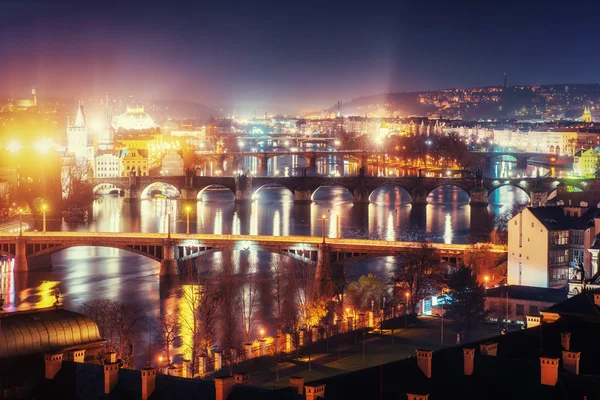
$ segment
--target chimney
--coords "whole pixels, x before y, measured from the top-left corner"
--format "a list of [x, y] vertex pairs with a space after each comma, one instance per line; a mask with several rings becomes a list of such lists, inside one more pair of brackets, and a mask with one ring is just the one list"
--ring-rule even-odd
[[235, 385], [250, 385], [249, 374], [244, 372], [241, 372], [239, 373], [234, 374], [234, 381]]
[[60, 370], [62, 366], [62, 361], [63, 357], [62, 353], [52, 353], [44, 355], [45, 367], [45, 379], [53, 379]]
[[541, 317], [539, 316], [528, 316], [526, 317], [527, 323], [527, 328], [531, 328], [539, 326], [541, 323]]
[[108, 364], [112, 364], [116, 363], [117, 359], [116, 356], [116, 352], [107, 352], [105, 355], [105, 363]]
[[141, 370], [142, 397], [142, 400], [147, 400], [152, 394], [155, 388], [156, 374], [156, 368], [145, 368]]
[[118, 380], [118, 373], [119, 367], [117, 363], [108, 363], [104, 365], [104, 394], [110, 394], [111, 392], [117, 384]]
[[76, 363], [84, 363], [85, 361], [85, 350], [83, 349], [72, 349], [74, 350], [69, 350], [66, 354], [66, 360], [75, 362]]
[[475, 348], [464, 348], [463, 350], [464, 362], [464, 375], [466, 376], [470, 376], [473, 374], [474, 368], [474, 360]]
[[304, 393], [304, 377], [291, 376], [289, 379], [290, 386], [295, 387], [296, 387], [299, 395], [303, 395]]
[[426, 350], [416, 350], [417, 358], [417, 364], [419, 368], [424, 374], [427, 378], [431, 378], [432, 372], [432, 351]]
[[480, 344], [480, 351], [482, 355], [487, 356], [497, 356], [498, 343], [483, 343], [485, 344]]
[[226, 400], [231, 393], [233, 389], [234, 381], [234, 376], [226, 376], [224, 377], [216, 377], [214, 378], [216, 393], [216, 400]]
[[561, 334], [561, 346], [562, 346], [564, 350], [570, 350], [570, 339], [571, 333], [569, 332], [564, 332], [562, 333]]
[[563, 369], [564, 369], [576, 375], [579, 375], [579, 364], [581, 352], [563, 351], [562, 350]]
[[599, 307], [600, 307], [600, 293], [595, 293], [594, 296], [594, 304]]
[[540, 357], [541, 377], [541, 385], [555, 386], [558, 380], [558, 370], [559, 358], [552, 358]]
[[429, 394], [413, 394], [407, 393], [407, 400], [428, 400], [429, 396]]
[[306, 396], [305, 395], [306, 400], [317, 400], [317, 398], [322, 397], [320, 398], [325, 398], [325, 384], [319, 384], [321, 385], [311, 386], [305, 386]]

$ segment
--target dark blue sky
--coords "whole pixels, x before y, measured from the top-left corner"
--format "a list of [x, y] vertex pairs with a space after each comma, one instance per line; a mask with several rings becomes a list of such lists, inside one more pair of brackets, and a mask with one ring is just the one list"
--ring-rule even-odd
[[509, 72], [509, 83], [598, 82], [600, 55], [595, 25], [600, 12], [599, 2], [503, 1], [358, 1], [335, 2], [197, 1], [184, 3], [173, 1], [63, 1], [1, 0], [0, 5], [0, 94], [21, 94], [35, 84], [41, 95], [80, 98], [103, 95], [105, 91], [119, 96], [131, 94], [142, 98], [190, 100], [231, 110], [286, 111], [327, 107], [339, 100], [346, 101], [358, 96], [391, 91], [408, 91], [501, 84], [503, 71]]

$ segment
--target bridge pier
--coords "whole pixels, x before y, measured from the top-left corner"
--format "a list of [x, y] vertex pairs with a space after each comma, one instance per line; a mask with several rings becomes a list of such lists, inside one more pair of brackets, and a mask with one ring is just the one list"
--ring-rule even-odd
[[181, 192], [181, 197], [179, 197], [183, 200], [197, 200], [197, 198], [199, 190], [193, 187], [188, 187], [186, 186], [181, 189], [180, 194]]
[[471, 190], [469, 194], [470, 196], [470, 205], [475, 206], [487, 206], [488, 204], [488, 190], [482, 187], [478, 187], [471, 189]]
[[266, 156], [262, 155], [264, 156], [259, 156], [258, 159], [257, 175], [262, 176], [267, 176], [268, 174], [268, 162]]
[[160, 264], [160, 276], [178, 276], [179, 273], [176, 256], [176, 247], [174, 241], [167, 241], [163, 246], [163, 257]]
[[416, 187], [416, 188], [412, 190], [411, 195], [412, 198], [411, 203], [413, 205], [426, 205], [428, 204], [427, 200], [428, 194], [427, 190], [422, 187]]
[[140, 200], [141, 191], [140, 190], [137, 186], [131, 186], [133, 187], [126, 188], [123, 190], [123, 194], [124, 200], [128, 202], [131, 201], [135, 201]]
[[16, 241], [15, 251], [14, 268], [15, 272], [26, 272], [29, 270], [28, 265], [27, 254], [26, 249], [27, 251], [27, 244], [25, 239], [23, 236], [19, 236]]
[[368, 189], [363, 186], [361, 186], [353, 190], [353, 203], [356, 204], [369, 204], [370, 200], [370, 193]]
[[253, 202], [252, 178], [245, 175], [235, 176], [235, 203]]
[[294, 190], [294, 203], [297, 204], [311, 204], [312, 202], [312, 190], [304, 186], [300, 186]]
[[526, 168], [527, 166], [528, 157], [516, 157], [517, 161], [517, 167], [520, 168]]

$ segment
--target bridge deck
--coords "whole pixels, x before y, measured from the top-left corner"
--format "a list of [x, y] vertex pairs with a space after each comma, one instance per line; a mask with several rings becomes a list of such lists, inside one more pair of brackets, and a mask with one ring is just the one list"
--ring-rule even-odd
[[[134, 233], [112, 232], [24, 232], [23, 236], [27, 241], [40, 243], [50, 241], [78, 242], [103, 243], [133, 242], [144, 243], [152, 242], [157, 243], [167, 240], [167, 235], [163, 233]], [[251, 244], [263, 244], [293, 246], [305, 244], [316, 246], [323, 243], [323, 238], [308, 236], [286, 236], [214, 234], [171, 234], [171, 240], [177, 242], [194, 241], [218, 244], [234, 243], [247, 241]], [[421, 242], [407, 242], [344, 238], [325, 238], [325, 244], [335, 251], [358, 251], [367, 249], [376, 250], [390, 250], [398, 248], [415, 248], [420, 246]], [[432, 247], [441, 251], [460, 252], [473, 248], [473, 244], [455, 244], [431, 243]], [[0, 242], [15, 241], [20, 237], [12, 233], [0, 233]], [[497, 253], [507, 252], [505, 246], [492, 245], [490, 251]]]

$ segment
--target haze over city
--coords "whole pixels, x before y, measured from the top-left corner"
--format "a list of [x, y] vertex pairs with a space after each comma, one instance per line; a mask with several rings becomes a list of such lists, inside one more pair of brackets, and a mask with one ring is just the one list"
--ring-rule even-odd
[[150, 100], [183, 100], [196, 102], [230, 113], [296, 113], [330, 107], [338, 101], [346, 101], [359, 96], [401, 91], [422, 91], [447, 88], [501, 85], [504, 71], [508, 73], [510, 84], [592, 83], [598, 82], [593, 21], [599, 10], [597, 2], [570, 3], [551, 6], [542, 1], [508, 2], [437, 1], [313, 2], [282, 3], [265, 1], [251, 2], [186, 2], [175, 4], [151, 1], [100, 1], [3, 1], [0, 17], [0, 92], [5, 95], [22, 96], [34, 85], [39, 92], [66, 99], [101, 97], [107, 91], [114, 97], [132, 96]]

